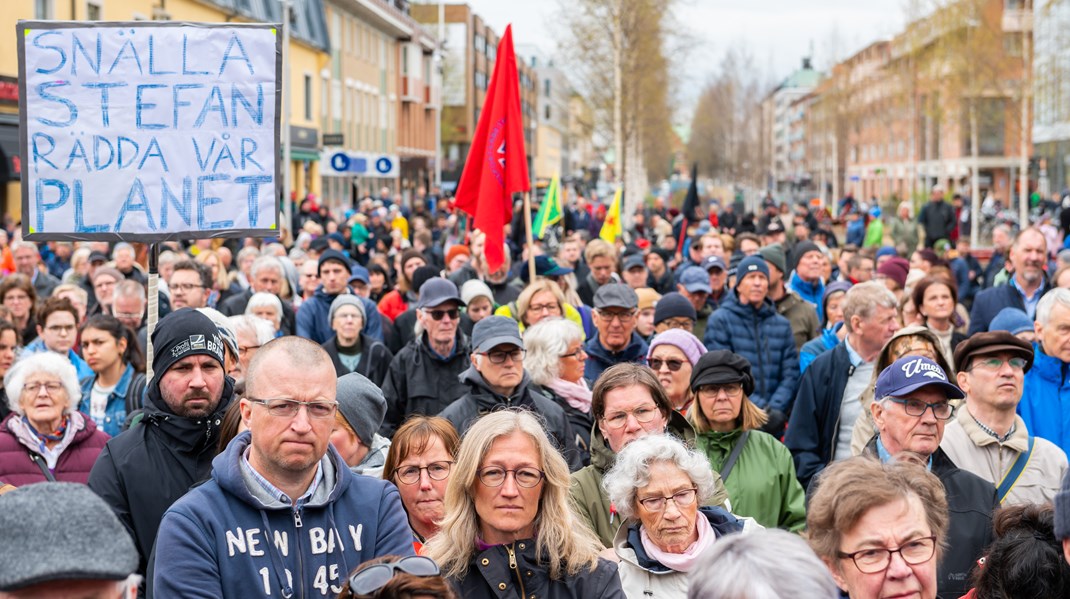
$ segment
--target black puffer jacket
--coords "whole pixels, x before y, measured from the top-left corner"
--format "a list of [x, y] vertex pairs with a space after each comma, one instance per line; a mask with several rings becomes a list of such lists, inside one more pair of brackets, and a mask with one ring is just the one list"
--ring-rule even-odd
[[387, 410], [380, 432], [383, 437], [392, 438], [395, 431], [410, 414], [436, 415], [468, 391], [468, 386], [457, 378], [470, 366], [470, 345], [467, 337], [458, 330], [453, 353], [449, 358], [443, 359], [432, 352], [428, 345], [426, 333], [404, 346], [393, 358], [386, 377], [381, 386], [387, 403]]
[[578, 574], [560, 579], [551, 579], [543, 560], [536, 559], [534, 539], [517, 540], [512, 545], [495, 545], [473, 555], [466, 573], [463, 578], [448, 580], [457, 591], [458, 596], [467, 599], [497, 599], [537, 597], [541, 599], [625, 599], [618, 574], [618, 568], [616, 564], [600, 558], [594, 571], [583, 570]]
[[510, 408], [521, 408], [529, 410], [539, 415], [547, 432], [556, 443], [571, 471], [576, 471], [583, 467], [582, 459], [575, 441], [576, 437], [564, 411], [559, 405], [536, 390], [526, 372], [513, 394], [507, 398], [492, 391], [474, 366], [470, 366], [459, 378], [468, 387], [468, 392], [445, 408], [439, 415], [450, 421], [462, 436], [480, 416], [498, 410]]
[[221, 401], [215, 413], [206, 418], [194, 420], [177, 416], [167, 405], [160, 395], [157, 375], [147, 391], [143, 415], [137, 424], [108, 441], [90, 472], [88, 486], [105, 500], [128, 529], [139, 551], [140, 559], [138, 573], [144, 575], [147, 560], [152, 550], [160, 522], [166, 510], [195, 484], [208, 479], [211, 471], [211, 462], [216, 454], [220, 424], [233, 396], [233, 380], [226, 377]]
[[[361, 350], [360, 359], [354, 371], [368, 378], [377, 386], [381, 387], [387, 374], [393, 355], [384, 343], [374, 340], [361, 332], [360, 337], [360, 344]], [[340, 360], [336, 335], [326, 342], [321, 345], [330, 356], [338, 377], [351, 373]]]

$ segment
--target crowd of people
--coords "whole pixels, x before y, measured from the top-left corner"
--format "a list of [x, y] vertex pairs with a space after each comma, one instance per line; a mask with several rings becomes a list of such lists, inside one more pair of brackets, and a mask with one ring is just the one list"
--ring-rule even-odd
[[[1070, 251], [1060, 251], [1069, 233], [1045, 222], [1017, 230], [995, 226], [991, 256], [972, 251], [956, 206], [937, 185], [915, 219], [909, 201], [888, 214], [849, 199], [831, 211], [765, 198], [757, 215], [712, 201], [701, 219], [687, 219], [660, 197], [636, 211], [624, 233], [609, 242], [598, 235], [605, 209], [578, 196], [547, 239], [527, 243], [520, 205], [505, 232], [505, 261], [491, 268], [485, 255], [486, 235], [470, 229], [448, 199], [429, 196], [368, 198], [342, 215], [303, 200], [283, 239], [209, 239], [161, 244], [152, 302], [145, 247], [120, 242], [32, 243], [0, 231], [0, 531], [0, 598], [9, 597], [232, 597], [458, 598], [479, 597], [693, 598], [1070, 597]], [[160, 319], [148, 330], [150, 303]]]

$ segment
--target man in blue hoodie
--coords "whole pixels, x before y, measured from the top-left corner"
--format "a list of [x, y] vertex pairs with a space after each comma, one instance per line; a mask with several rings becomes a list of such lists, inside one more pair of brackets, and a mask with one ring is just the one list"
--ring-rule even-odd
[[318, 344], [296, 337], [281, 337], [265, 345], [252, 359], [247, 374], [247, 393], [240, 403], [242, 419], [250, 430], [239, 435], [213, 460], [211, 479], [179, 500], [164, 516], [157, 539], [153, 589], [155, 596], [173, 598], [220, 598], [336, 596], [352, 571], [361, 563], [383, 555], [413, 555], [412, 536], [397, 489], [387, 481], [353, 474], [329, 441], [337, 410], [335, 370], [329, 356]]
[[[322, 344], [334, 336], [329, 317], [330, 305], [338, 295], [355, 292], [347, 285], [352, 272], [352, 263], [343, 253], [329, 248], [319, 256], [317, 272], [321, 283], [312, 296], [303, 302], [298, 311], [296, 319], [296, 335]], [[379, 311], [375, 303], [369, 299], [357, 294], [364, 306], [366, 317], [363, 333], [378, 341], [383, 341], [383, 334]]]

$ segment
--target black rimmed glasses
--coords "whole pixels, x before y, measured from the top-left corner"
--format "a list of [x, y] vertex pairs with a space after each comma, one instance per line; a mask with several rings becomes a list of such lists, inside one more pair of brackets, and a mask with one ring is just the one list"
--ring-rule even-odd
[[948, 401], [933, 403], [929, 403], [914, 399], [904, 398], [887, 397], [886, 400], [899, 404], [904, 406], [904, 411], [908, 416], [917, 417], [922, 417], [927, 409], [931, 409], [936, 418], [942, 420], [948, 420], [952, 418], [954, 414], [954, 408]]
[[514, 362], [521, 362], [525, 354], [525, 350], [517, 348], [509, 351], [495, 351], [485, 352], [481, 354], [486, 356], [492, 364], [501, 364], [505, 363], [506, 359], [510, 359]]
[[889, 567], [892, 554], [898, 553], [907, 565], [919, 565], [927, 562], [934, 556], [936, 544], [936, 536], [929, 536], [915, 539], [907, 542], [895, 549], [881, 548], [875, 548], [865, 549], [850, 553], [836, 552], [840, 559], [851, 559], [860, 572], [870, 574], [882, 572]]
[[447, 479], [450, 473], [452, 461], [440, 461], [433, 462], [423, 467], [413, 465], [396, 468], [394, 472], [400, 482], [407, 484], [417, 484], [420, 480], [422, 471], [426, 471], [430, 479], [436, 481], [441, 481]]
[[636, 312], [634, 311], [610, 311], [601, 309], [597, 309], [596, 311], [600, 317], [609, 322], [616, 320], [622, 324], [628, 324], [635, 318]]
[[350, 593], [355, 596], [360, 595], [371, 595], [389, 583], [398, 572], [420, 577], [440, 576], [440, 570], [436, 562], [425, 556], [409, 556], [400, 559], [396, 562], [371, 565], [353, 574], [349, 579]]
[[337, 408], [337, 402], [305, 402], [287, 398], [260, 399], [247, 397], [250, 402], [264, 406], [267, 410], [269, 415], [280, 418], [291, 418], [297, 415], [301, 407], [305, 407], [310, 418], [317, 419], [325, 419], [333, 417]]
[[526, 467], [513, 470], [503, 468], [496, 466], [488, 466], [477, 471], [478, 477], [482, 484], [488, 487], [499, 487], [503, 485], [509, 474], [512, 474], [517, 485], [526, 488], [532, 488], [538, 485], [544, 479], [544, 473], [536, 468]]

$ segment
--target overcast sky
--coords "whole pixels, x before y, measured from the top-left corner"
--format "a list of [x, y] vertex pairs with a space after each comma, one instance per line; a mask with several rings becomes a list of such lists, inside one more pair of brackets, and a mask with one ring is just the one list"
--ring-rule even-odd
[[[699, 45], [689, 53], [686, 63], [681, 65], [681, 95], [694, 98], [711, 75], [726, 48], [741, 43], [750, 49], [759, 68], [773, 80], [780, 81], [800, 65], [802, 57], [810, 54], [812, 44], [816, 67], [826, 66], [830, 63], [829, 41], [835, 37], [840, 40], [837, 59], [845, 57], [878, 39], [889, 37], [901, 29], [905, 20], [902, 0], [678, 0], [678, 22], [686, 23]], [[512, 22], [516, 44], [535, 44], [550, 55], [557, 49], [555, 26], [560, 4], [555, 0], [468, 0], [468, 4], [500, 33]]]

